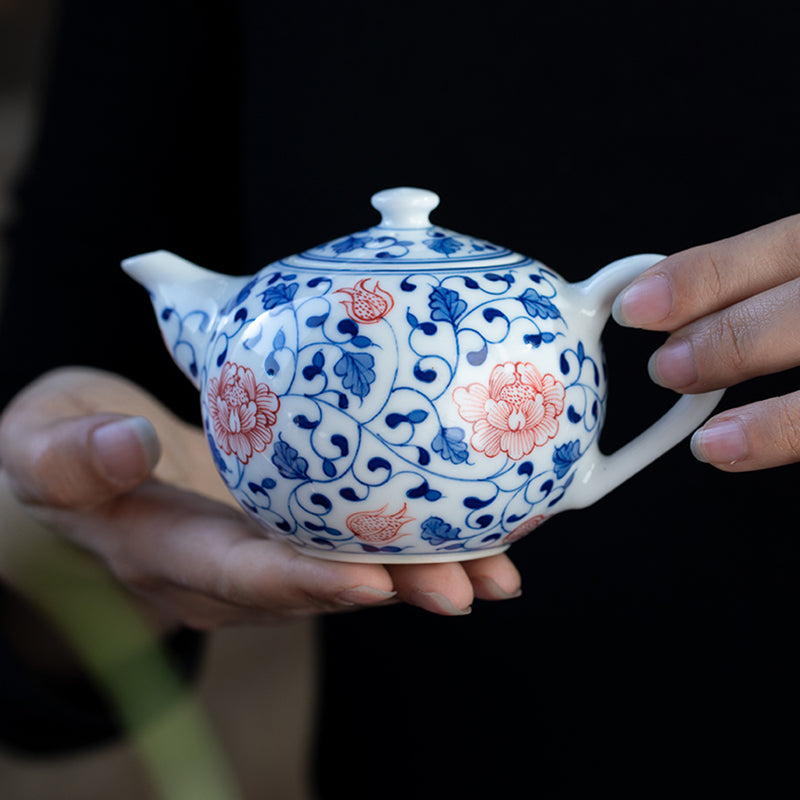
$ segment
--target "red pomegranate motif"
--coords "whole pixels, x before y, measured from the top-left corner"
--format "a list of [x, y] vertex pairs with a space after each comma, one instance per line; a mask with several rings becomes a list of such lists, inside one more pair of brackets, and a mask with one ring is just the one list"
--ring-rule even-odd
[[247, 464], [254, 452], [263, 452], [273, 437], [272, 427], [275, 423], [280, 403], [278, 396], [265, 384], [257, 383], [252, 369], [226, 361], [218, 378], [214, 377], [209, 381], [207, 393], [208, 410], [213, 426], [214, 439], [222, 451], [228, 455], [234, 454], [243, 463]]
[[384, 514], [387, 505], [376, 511], [362, 511], [353, 513], [347, 517], [346, 524], [349, 530], [359, 539], [368, 543], [380, 543], [387, 542], [395, 538], [403, 525], [415, 519], [404, 515], [408, 505], [404, 503], [401, 509], [391, 514]]
[[551, 374], [541, 375], [533, 364], [524, 362], [508, 362], [494, 366], [487, 385], [476, 383], [454, 389], [452, 395], [462, 419], [474, 425], [470, 444], [474, 449], [492, 458], [503, 452], [511, 459], [518, 460], [531, 453], [536, 446], [540, 446], [556, 436], [559, 426], [558, 418], [563, 411], [565, 391], [564, 386]]
[[369, 278], [364, 278], [356, 283], [353, 288], [345, 287], [338, 289], [333, 293], [341, 293], [349, 295], [350, 299], [340, 301], [345, 307], [346, 313], [353, 321], [363, 324], [372, 324], [381, 320], [394, 306], [394, 300], [391, 294], [380, 287], [379, 283], [376, 279], [373, 289], [366, 288], [366, 284]]
[[536, 515], [521, 523], [514, 528], [504, 539], [504, 543], [509, 544], [521, 539], [538, 527], [548, 519], [550, 515]]

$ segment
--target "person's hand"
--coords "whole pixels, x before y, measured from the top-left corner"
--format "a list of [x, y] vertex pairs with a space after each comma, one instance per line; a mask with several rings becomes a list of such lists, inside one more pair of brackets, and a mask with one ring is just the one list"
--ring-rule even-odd
[[[614, 317], [620, 324], [671, 333], [667, 341], [650, 358], [650, 374], [655, 382], [683, 393], [695, 393], [731, 386], [752, 377], [769, 374], [800, 365], [800, 214], [713, 244], [696, 247], [668, 257], [642, 274], [621, 293], [614, 306]], [[726, 471], [747, 471], [800, 462], [800, 390], [721, 413], [709, 420], [692, 438], [692, 450], [697, 458]]]
[[[326, 612], [403, 601], [446, 616], [467, 613], [474, 598], [501, 600], [519, 594], [520, 576], [506, 555], [459, 563], [384, 566], [333, 562], [298, 554], [287, 542], [265, 538], [235, 506], [215, 471], [203, 432], [179, 420], [141, 388], [113, 374], [75, 367], [48, 373], [14, 398], [0, 421], [0, 474], [7, 491], [0, 503], [13, 503], [62, 536], [95, 554], [123, 585], [139, 596], [164, 625], [181, 623], [203, 630], [236, 623], [289, 620]], [[12, 535], [0, 522], [0, 537]]]

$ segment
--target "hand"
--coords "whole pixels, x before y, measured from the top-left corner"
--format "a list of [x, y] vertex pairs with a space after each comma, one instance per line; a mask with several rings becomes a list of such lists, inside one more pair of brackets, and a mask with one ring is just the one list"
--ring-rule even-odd
[[[618, 296], [613, 315], [620, 324], [671, 333], [668, 339], [650, 358], [650, 374], [655, 382], [683, 393], [695, 393], [731, 386], [745, 380], [800, 365], [800, 214], [714, 244], [696, 247], [668, 257], [642, 274]], [[697, 458], [726, 471], [756, 470], [800, 461], [800, 391], [723, 412], [709, 420], [692, 438], [692, 450]]]
[[[164, 626], [181, 623], [203, 630], [243, 622], [273, 622], [401, 600], [447, 616], [467, 612], [474, 598], [503, 599], [519, 594], [520, 576], [506, 555], [460, 563], [391, 566], [331, 562], [299, 554], [287, 542], [265, 538], [236, 507], [215, 471], [203, 432], [182, 422], [139, 387], [113, 374], [86, 369], [71, 368], [46, 374], [16, 397], [0, 420], [0, 463], [8, 490], [0, 502], [20, 507], [41, 523], [96, 555], [125, 587], [133, 591]], [[11, 525], [0, 536], [14, 536]]]

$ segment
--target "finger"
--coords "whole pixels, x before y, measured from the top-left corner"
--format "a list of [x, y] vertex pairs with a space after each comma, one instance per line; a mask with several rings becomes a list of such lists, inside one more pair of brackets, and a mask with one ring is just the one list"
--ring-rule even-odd
[[800, 391], [784, 396], [770, 399], [721, 413], [710, 420], [693, 435], [690, 446], [695, 457], [724, 471], [739, 472], [776, 467], [800, 461]]
[[136, 593], [152, 599], [185, 624], [205, 629], [235, 622], [288, 620], [334, 610], [344, 610], [390, 602], [395, 595], [390, 575], [381, 564], [355, 564], [319, 559], [300, 554], [285, 541], [271, 540], [256, 532], [239, 511], [205, 497], [153, 481], [93, 512], [88, 522], [86, 512], [60, 512], [60, 523], [76, 541], [99, 553], [120, 582]]
[[654, 353], [650, 361], [650, 372], [653, 379], [661, 385], [684, 392], [699, 392], [730, 386], [756, 376], [774, 373], [800, 364], [800, 316], [796, 313], [800, 303], [800, 282], [799, 278], [703, 318], [676, 331], [665, 344]]
[[674, 330], [702, 316], [777, 286], [800, 275], [800, 215], [795, 215], [734, 237], [687, 250], [670, 256], [643, 273], [618, 296], [612, 312], [616, 321], [623, 325], [660, 330]]
[[101, 504], [137, 486], [146, 480], [159, 458], [160, 448], [158, 437], [151, 423], [145, 418], [105, 414], [52, 420], [33, 412], [29, 413], [10, 413], [5, 419], [0, 434], [0, 453], [11, 483], [20, 500], [29, 504], [59, 507], [88, 508]]
[[504, 553], [486, 558], [463, 562], [464, 569], [472, 584], [475, 597], [484, 600], [503, 600], [515, 598], [521, 595], [521, 576], [511, 560]]
[[406, 602], [436, 614], [453, 616], [470, 614], [474, 596], [472, 584], [461, 563], [457, 562], [410, 564], [392, 564], [388, 569], [399, 597]]

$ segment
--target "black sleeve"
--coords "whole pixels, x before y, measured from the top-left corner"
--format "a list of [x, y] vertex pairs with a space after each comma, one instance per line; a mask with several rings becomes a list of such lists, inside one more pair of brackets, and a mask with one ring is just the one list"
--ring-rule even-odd
[[[233, 19], [235, 4], [202, 4], [185, 0], [146, 0], [112, 3], [74, 0], [61, 4], [53, 27], [48, 77], [42, 94], [38, 131], [15, 189], [15, 211], [5, 236], [7, 273], [0, 319], [0, 409], [26, 384], [49, 368], [70, 364], [89, 365], [125, 374], [158, 396], [184, 418], [194, 419], [197, 393], [174, 367], [161, 343], [145, 293], [118, 268], [121, 258], [157, 248], [172, 249], [211, 266], [237, 250], [232, 242], [237, 212], [232, 190], [235, 183], [235, 109]], [[7, 745], [46, 753], [93, 744], [119, 734], [118, 723], [105, 698], [89, 685], [65, 693], [30, 674], [0, 635], [0, 738]], [[196, 671], [202, 647], [201, 635], [183, 630], [165, 644], [180, 673], [188, 677]]]
[[197, 394], [173, 366], [160, 341], [146, 294], [118, 268], [122, 258], [152, 249], [167, 248], [212, 267], [225, 268], [225, 261], [235, 262], [236, 105], [233, 4], [203, 4], [181, 0], [106, 3], [78, 0], [62, 4], [54, 26], [48, 76], [43, 88], [37, 134], [15, 189], [14, 212], [5, 239], [8, 270], [0, 326], [0, 359], [4, 367], [0, 388], [0, 408], [23, 386], [46, 369], [65, 364], [85, 364], [124, 373], [158, 395], [182, 415], [194, 418]]

